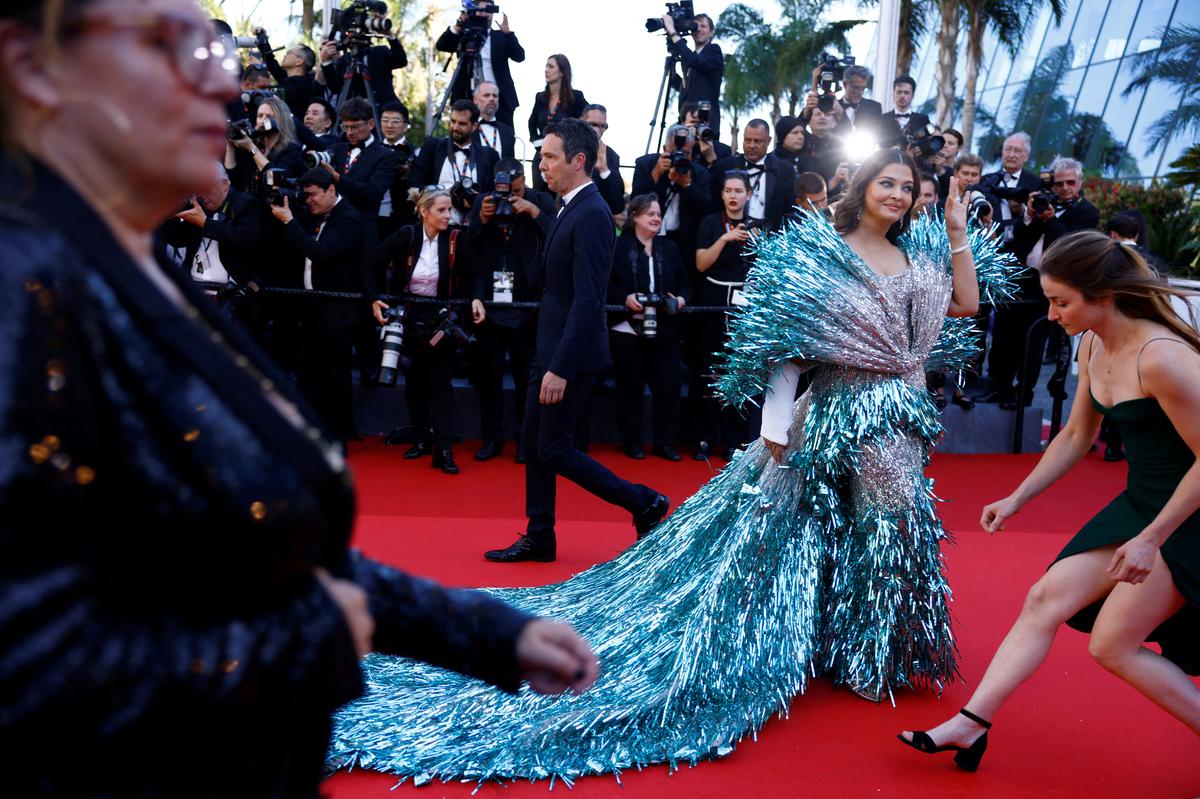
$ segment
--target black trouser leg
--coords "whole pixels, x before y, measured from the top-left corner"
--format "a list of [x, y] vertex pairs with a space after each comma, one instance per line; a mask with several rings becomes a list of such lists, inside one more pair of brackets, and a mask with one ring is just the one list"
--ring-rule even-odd
[[695, 421], [696, 439], [717, 447], [721, 434], [721, 407], [712, 384], [715, 366], [719, 363], [717, 355], [724, 345], [725, 331], [724, 315], [717, 314], [705, 315], [700, 322], [698, 331], [699, 349], [697, 356], [697, 365], [692, 383], [692, 393], [696, 398], [694, 406], [697, 410]]
[[455, 363], [455, 348], [449, 344], [448, 340], [444, 340], [441, 346], [433, 349], [430, 368], [431, 385], [430, 390], [432, 425], [436, 447], [446, 449], [452, 445], [454, 436], [454, 417], [453, 374]]
[[477, 340], [474, 351], [475, 361], [474, 377], [479, 398], [481, 431], [483, 442], [504, 442], [503, 421], [503, 395], [502, 391], [505, 347], [505, 329], [486, 322], [475, 330]]
[[649, 360], [649, 381], [652, 393], [652, 435], [654, 445], [660, 447], [664, 445], [676, 446], [678, 437], [678, 424], [682, 375], [681, 359], [679, 345], [659, 346], [653, 348]]
[[432, 442], [433, 437], [429, 412], [432, 395], [432, 352], [426, 343], [421, 341], [413, 341], [410, 346], [410, 336], [417, 335], [413, 332], [406, 331], [404, 346], [405, 352], [411, 363], [405, 374], [405, 400], [411, 422], [411, 435], [413, 443]]
[[644, 393], [646, 366], [639, 337], [630, 333], [612, 332], [609, 337], [615, 377], [617, 421], [624, 445], [628, 447], [641, 444], [643, 424], [642, 417], [642, 401]]
[[314, 308], [301, 327], [301, 342], [300, 357], [297, 369], [300, 388], [332, 435], [343, 441], [356, 435], [353, 413], [352, 370], [352, 326], [348, 324], [331, 324]]
[[533, 360], [535, 350], [536, 320], [531, 320], [520, 325], [512, 331], [508, 353], [515, 394], [514, 403], [514, 439], [519, 446], [522, 441], [522, 432], [525, 414], [524, 390]]

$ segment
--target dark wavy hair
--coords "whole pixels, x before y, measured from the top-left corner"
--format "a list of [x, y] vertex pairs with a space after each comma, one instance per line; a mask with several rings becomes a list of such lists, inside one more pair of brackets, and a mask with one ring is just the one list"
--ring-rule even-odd
[[1111, 296], [1117, 310], [1129, 318], [1150, 320], [1163, 324], [1200, 353], [1200, 336], [1195, 327], [1196, 320], [1189, 303], [1190, 324], [1179, 316], [1171, 302], [1171, 297], [1194, 298], [1197, 294], [1172, 286], [1155, 272], [1135, 250], [1114, 240], [1100, 231], [1086, 230], [1059, 237], [1046, 251], [1039, 265], [1040, 274], [1076, 289], [1088, 303]]
[[876, 151], [863, 162], [850, 183], [845, 195], [838, 204], [834, 217], [834, 226], [838, 233], [844, 235], [857, 229], [865, 203], [866, 188], [888, 165], [901, 165], [907, 167], [911, 172], [914, 189], [912, 201], [903, 218], [894, 224], [887, 232], [886, 237], [894, 244], [910, 227], [917, 194], [920, 190], [921, 176], [917, 166], [912, 158], [897, 148], [889, 148]]
[[[548, 58], [554, 60], [560, 71], [561, 77], [559, 99], [560, 107], [569, 108], [575, 98], [572, 87], [572, 69], [568, 58], [563, 54], [553, 54]], [[548, 83], [544, 91], [547, 101], [549, 101], [549, 86]]]

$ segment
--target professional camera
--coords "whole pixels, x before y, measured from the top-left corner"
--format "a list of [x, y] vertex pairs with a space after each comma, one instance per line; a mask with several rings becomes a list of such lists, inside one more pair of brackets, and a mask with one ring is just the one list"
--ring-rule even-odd
[[674, 315], [678, 313], [678, 298], [656, 293], [637, 293], [634, 298], [643, 306], [642, 336], [649, 339], [657, 337], [658, 325], [657, 313], [661, 309], [665, 315]]
[[945, 144], [945, 138], [936, 132], [936, 128], [931, 124], [922, 128], [906, 129], [905, 134], [907, 146], [917, 146], [922, 158], [928, 158], [942, 150]]
[[692, 170], [692, 163], [684, 149], [688, 141], [688, 135], [685, 133], [677, 133], [674, 137], [674, 149], [669, 156], [671, 164], [671, 168], [679, 175], [688, 175]]
[[[676, 33], [681, 36], [694, 33], [697, 29], [696, 17], [692, 0], [681, 0], [677, 3], [667, 2], [666, 6], [668, 14], [673, 20]], [[664, 24], [661, 18], [647, 18], [645, 25], [647, 31], [653, 33], [664, 29]]]
[[286, 178], [287, 170], [282, 168], [269, 168], [262, 171], [255, 182], [254, 189], [257, 196], [276, 206], [283, 206], [286, 197], [293, 207], [305, 198], [303, 190], [299, 187], [299, 181], [294, 178]]
[[349, 50], [356, 53], [364, 51], [370, 47], [371, 36], [385, 36], [391, 33], [392, 26], [391, 19], [376, 15], [386, 14], [388, 10], [386, 3], [379, 0], [354, 0], [343, 9], [332, 9], [331, 24], [332, 39], [340, 49]]
[[1040, 213], [1058, 206], [1057, 196], [1052, 192], [1053, 182], [1053, 173], [1048, 170], [1044, 170], [1039, 173], [1040, 185], [1038, 189], [1034, 190], [1002, 186], [995, 180], [990, 181], [988, 188], [990, 192], [1000, 200], [1015, 202], [1023, 205], [1027, 203], [1031, 195], [1034, 197], [1033, 207], [1035, 212]]
[[254, 139], [256, 131], [255, 125], [250, 119], [240, 119], [227, 123], [227, 138], [231, 141], [235, 141], [244, 137]]
[[464, 214], [470, 212], [480, 192], [474, 180], [468, 176], [464, 175], [450, 187], [449, 194], [453, 206]]
[[501, 227], [508, 227], [514, 222], [515, 211], [511, 201], [512, 197], [512, 191], [513, 173], [500, 171], [496, 173], [494, 178], [495, 190], [487, 196], [495, 200], [495, 207], [492, 217], [492, 221]]
[[840, 91], [844, 76], [845, 67], [856, 64], [854, 56], [846, 56], [842, 58], [823, 52], [818, 59], [817, 64], [821, 69], [818, 87], [818, 99], [817, 106], [823, 113], [829, 113], [833, 110], [836, 100], [835, 93]]
[[716, 132], [711, 128], [710, 124], [712, 104], [710, 101], [699, 101], [697, 104], [697, 109], [696, 113], [698, 122], [696, 130], [697, 137], [700, 141], [711, 144], [716, 138]]
[[332, 163], [332, 156], [328, 151], [310, 150], [304, 153], [303, 160], [305, 167], [309, 169]]
[[412, 362], [401, 353], [404, 331], [403, 323], [405, 314], [403, 307], [394, 307], [382, 310], [386, 322], [381, 329], [380, 335], [382, 355], [377, 380], [380, 385], [395, 386], [398, 378], [399, 368], [408, 368]]
[[967, 212], [968, 218], [973, 218], [977, 220], [992, 213], [992, 208], [990, 202], [984, 194], [978, 191], [973, 190], [967, 193]]
[[453, 310], [447, 307], [439, 310], [440, 321], [429, 341], [430, 347], [436, 347], [447, 337], [459, 347], [463, 347], [475, 344], [476, 338], [461, 327], [458, 314]]

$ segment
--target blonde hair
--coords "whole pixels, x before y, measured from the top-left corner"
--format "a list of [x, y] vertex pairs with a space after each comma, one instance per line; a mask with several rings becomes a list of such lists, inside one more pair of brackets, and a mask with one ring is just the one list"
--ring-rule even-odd
[[277, 155], [290, 144], [297, 143], [298, 139], [291, 111], [284, 101], [278, 96], [270, 96], [263, 99], [261, 104], [268, 105], [274, 112], [279, 135], [274, 145], [268, 154], [269, 157]]
[[428, 212], [432, 207], [436, 199], [440, 197], [450, 197], [449, 190], [438, 186], [430, 186], [425, 188], [411, 187], [408, 192], [409, 200], [415, 204], [418, 214]]

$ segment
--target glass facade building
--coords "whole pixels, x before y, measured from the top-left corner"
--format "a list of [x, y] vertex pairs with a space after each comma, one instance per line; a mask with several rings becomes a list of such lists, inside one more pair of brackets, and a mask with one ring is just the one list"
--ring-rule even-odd
[[[1043, 166], [1057, 153], [1081, 159], [1087, 168], [1109, 177], [1127, 179], [1150, 178], [1171, 171], [1168, 165], [1196, 140], [1191, 132], [1162, 124], [1163, 118], [1190, 100], [1182, 86], [1191, 83], [1191, 103], [1195, 103], [1200, 63], [1181, 64], [1191, 75], [1176, 80], [1152, 79], [1145, 85], [1130, 86], [1136, 76], [1161, 64], [1160, 72], [1180, 73], [1181, 48], [1168, 53], [1160, 46], [1167, 33], [1200, 33], [1200, 0], [1068, 0], [1061, 24], [1055, 26], [1048, 8], [1042, 9], [1015, 58], [988, 33], [979, 74], [973, 149], [991, 163], [997, 161], [1003, 136], [1022, 129], [1035, 141], [1030, 166]], [[918, 85], [914, 106], [934, 117], [937, 41], [932, 34], [918, 45], [911, 72]], [[960, 38], [957, 71], [957, 94], [965, 87], [966, 47], [965, 34]]]

